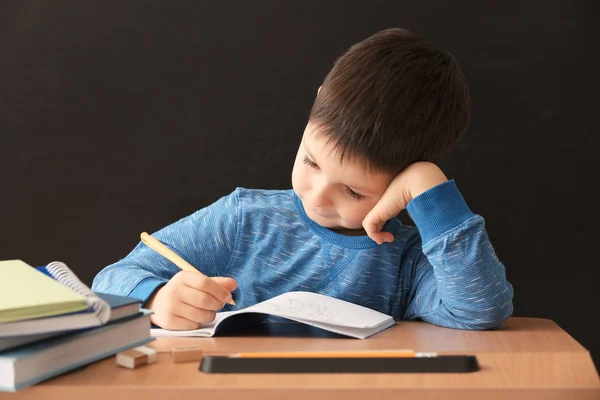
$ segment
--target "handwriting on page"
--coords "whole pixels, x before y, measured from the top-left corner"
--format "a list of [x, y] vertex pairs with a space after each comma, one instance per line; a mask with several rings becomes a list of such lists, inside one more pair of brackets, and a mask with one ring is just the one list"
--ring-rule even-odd
[[272, 298], [263, 302], [247, 308], [246, 311], [251, 312], [259, 312], [281, 317], [299, 320], [305, 322], [309, 321], [318, 322], [325, 324], [359, 328], [368, 327], [372, 327], [383, 322], [390, 317], [386, 315], [365, 307], [321, 294], [309, 292], [295, 291], [297, 292], [288, 292]]
[[335, 318], [340, 313], [340, 309], [337, 307], [318, 303], [309, 300], [307, 301], [291, 298], [287, 298], [285, 302], [273, 304], [276, 311], [283, 314], [299, 318], [327, 321]]

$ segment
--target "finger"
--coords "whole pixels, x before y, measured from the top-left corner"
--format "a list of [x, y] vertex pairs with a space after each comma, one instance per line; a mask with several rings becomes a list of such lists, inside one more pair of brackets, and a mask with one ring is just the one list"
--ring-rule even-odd
[[198, 273], [191, 272], [184, 275], [184, 284], [194, 289], [205, 292], [211, 295], [224, 303], [228, 303], [233, 298], [230, 292], [216, 281], [202, 274]]
[[384, 243], [384, 242], [388, 242], [390, 243], [394, 241], [394, 235], [389, 232], [374, 232], [370, 234], [367, 235], [375, 242], [380, 245]]
[[378, 244], [380, 245], [385, 242], [393, 242], [394, 238], [393, 234], [389, 232], [383, 232], [382, 229], [385, 223], [386, 222], [380, 221], [374, 222], [368, 219], [374, 216], [367, 216], [363, 222], [363, 226], [368, 236]]
[[385, 223], [385, 221], [380, 220], [378, 216], [374, 214], [369, 214], [363, 221], [363, 227], [370, 238], [380, 244], [381, 240], [381, 231]]
[[177, 308], [176, 312], [176, 316], [184, 318], [192, 322], [197, 323], [205, 323], [212, 322], [215, 318], [216, 314], [214, 311], [197, 308], [185, 303], [180, 303]]
[[377, 219], [377, 217], [371, 214], [368, 214], [363, 221], [363, 227], [368, 235], [371, 237], [376, 234], [379, 233], [384, 225], [384, 222]]
[[238, 286], [237, 282], [234, 279], [226, 277], [213, 277], [210, 279], [212, 279], [222, 286], [227, 290], [231, 292], [231, 291], [235, 290]]
[[378, 235], [379, 240], [378, 244], [384, 244], [382, 243], [386, 242], [390, 243], [394, 241], [394, 237], [392, 233], [388, 232], [380, 232]]
[[382, 198], [367, 215], [365, 219], [371, 226], [373, 229], [379, 226], [380, 230], [386, 222], [395, 217], [399, 214], [402, 209], [400, 205], [396, 201], [391, 198]]
[[171, 316], [167, 324], [162, 328], [172, 330], [194, 330], [199, 328], [200, 324], [179, 316]]
[[205, 292], [186, 286], [183, 286], [179, 292], [180, 300], [184, 303], [196, 308], [214, 311], [220, 310], [224, 306], [224, 302], [222, 302], [211, 295]]
[[402, 209], [402, 205], [390, 195], [386, 196], [385, 194], [363, 220], [363, 227], [369, 237], [380, 244], [384, 241], [393, 241], [393, 235], [381, 232], [386, 222], [397, 216]]

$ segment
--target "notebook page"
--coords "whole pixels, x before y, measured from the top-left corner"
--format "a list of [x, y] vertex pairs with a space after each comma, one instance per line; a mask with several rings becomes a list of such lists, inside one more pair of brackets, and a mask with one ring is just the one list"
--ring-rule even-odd
[[286, 293], [247, 308], [246, 311], [260, 312], [288, 318], [302, 322], [316, 322], [345, 327], [368, 328], [379, 326], [389, 321], [392, 317], [374, 310], [338, 299], [316, 293], [295, 291]]

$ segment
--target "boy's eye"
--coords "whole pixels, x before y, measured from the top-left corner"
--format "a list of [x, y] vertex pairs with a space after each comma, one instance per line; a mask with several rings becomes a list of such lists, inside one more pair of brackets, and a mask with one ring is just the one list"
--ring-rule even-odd
[[317, 169], [318, 169], [318, 165], [312, 161], [306, 156], [304, 156], [303, 161], [303, 163], [307, 165], [312, 168]]
[[361, 195], [355, 192], [351, 189], [348, 187], [346, 187], [346, 190], [349, 195], [354, 199], [358, 201], [359, 201], [365, 198]]

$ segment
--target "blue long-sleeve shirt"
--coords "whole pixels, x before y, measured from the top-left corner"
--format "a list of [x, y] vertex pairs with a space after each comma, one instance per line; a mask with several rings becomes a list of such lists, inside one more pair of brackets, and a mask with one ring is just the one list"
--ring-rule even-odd
[[[513, 287], [506, 280], [504, 266], [498, 259], [485, 231], [483, 218], [471, 212], [454, 181], [450, 180], [431, 189], [415, 198], [406, 207], [416, 226], [406, 226], [396, 219], [390, 220], [383, 228], [395, 236], [394, 242], [378, 245], [367, 236], [346, 236], [323, 227], [308, 218], [299, 199], [292, 190], [254, 190], [239, 188], [210, 205], [152, 234], [207, 276], [232, 276], [240, 285], [233, 293], [237, 306], [225, 305], [225, 310], [247, 307], [286, 292], [297, 290], [321, 293], [371, 308], [392, 316], [397, 320], [420, 319], [441, 326], [465, 329], [488, 329], [497, 327], [512, 314]], [[126, 257], [100, 271], [94, 279], [92, 290], [135, 297], [147, 302], [153, 292], [180, 270], [175, 265], [143, 244], [139, 243]]]

